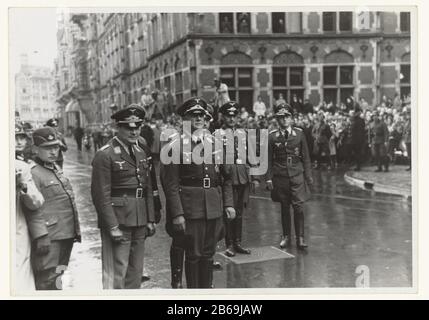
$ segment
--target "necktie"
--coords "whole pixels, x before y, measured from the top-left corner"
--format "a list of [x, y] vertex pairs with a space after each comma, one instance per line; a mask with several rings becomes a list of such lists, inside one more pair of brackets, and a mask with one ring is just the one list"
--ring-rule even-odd
[[135, 156], [132, 145], [129, 145], [128, 147], [129, 153], [131, 157], [135, 162], [136, 160]]
[[284, 131], [284, 136], [286, 141], [288, 138], [289, 133], [287, 129]]

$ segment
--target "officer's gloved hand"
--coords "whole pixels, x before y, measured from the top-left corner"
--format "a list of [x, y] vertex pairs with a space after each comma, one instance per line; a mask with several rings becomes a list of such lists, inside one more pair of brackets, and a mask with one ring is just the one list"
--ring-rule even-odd
[[126, 240], [123, 233], [119, 228], [118, 226], [117, 226], [110, 229], [110, 235], [113, 241], [116, 242], [121, 242], [125, 240]]
[[235, 209], [232, 207], [226, 207], [225, 210], [226, 216], [228, 220], [232, 220], [235, 219], [236, 215]]
[[256, 191], [260, 184], [258, 180], [253, 180], [251, 186], [253, 194], [254, 193], [256, 193]]
[[156, 229], [154, 223], [150, 222], [149, 222], [146, 227], [148, 231], [147, 236], [148, 237], [150, 237], [154, 235], [156, 231]]
[[306, 181], [309, 186], [312, 186], [314, 182], [312, 177], [310, 176], [306, 178]]
[[172, 222], [174, 231], [180, 233], [184, 233], [186, 228], [185, 218], [181, 215], [182, 216], [175, 217]]
[[41, 237], [40, 237], [35, 240], [36, 242], [36, 254], [39, 255], [45, 255], [49, 253], [50, 247], [50, 243], [51, 243], [49, 235], [45, 235]]
[[273, 185], [272, 180], [268, 180], [267, 182], [266, 180], [266, 185], [268, 189], [268, 190], [272, 191], [274, 189]]

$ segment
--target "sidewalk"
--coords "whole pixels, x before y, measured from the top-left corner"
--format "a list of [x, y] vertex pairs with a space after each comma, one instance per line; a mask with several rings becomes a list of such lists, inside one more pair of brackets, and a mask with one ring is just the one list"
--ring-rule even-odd
[[362, 168], [362, 170], [358, 172], [352, 171], [347, 171], [344, 176], [347, 183], [361, 188], [378, 192], [402, 196], [410, 200], [412, 196], [411, 177], [411, 171], [406, 171], [407, 166], [396, 165], [396, 166], [391, 167], [389, 172], [375, 172], [376, 168], [375, 166]]

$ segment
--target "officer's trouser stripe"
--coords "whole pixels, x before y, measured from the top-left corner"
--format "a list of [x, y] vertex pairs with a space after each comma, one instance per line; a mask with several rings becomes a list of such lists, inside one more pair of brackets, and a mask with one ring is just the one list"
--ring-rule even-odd
[[113, 254], [112, 241], [110, 235], [105, 231], [101, 229], [102, 251], [102, 275], [103, 289], [114, 289], [114, 261]]

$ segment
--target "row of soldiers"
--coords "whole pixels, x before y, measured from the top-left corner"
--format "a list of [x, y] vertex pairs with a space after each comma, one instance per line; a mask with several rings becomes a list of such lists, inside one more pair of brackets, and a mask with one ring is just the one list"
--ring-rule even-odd
[[[213, 144], [214, 135], [204, 133], [213, 118], [209, 105], [202, 98], [191, 98], [178, 108], [177, 113], [191, 126], [181, 132], [175, 132], [163, 138], [164, 156], [172, 156], [176, 151], [180, 156], [178, 161], [165, 161], [162, 150], [160, 172], [161, 184], [165, 195], [166, 229], [172, 240], [170, 251], [171, 273], [171, 284], [173, 288], [182, 288], [182, 276], [184, 268], [187, 288], [212, 288], [214, 257], [217, 242], [225, 238], [227, 256], [252, 253], [241, 244], [243, 216], [248, 205], [250, 189], [259, 185], [259, 177], [250, 175], [249, 164], [236, 161], [232, 164], [216, 162], [220, 150], [214, 149], [212, 154], [202, 162], [195, 161], [192, 155], [199, 151], [203, 157], [205, 143]], [[92, 198], [98, 214], [102, 238], [103, 288], [139, 288], [144, 259], [143, 255], [145, 238], [155, 233], [155, 225], [160, 219], [160, 206], [154, 206], [154, 199], [159, 199], [156, 180], [151, 174], [153, 166], [149, 152], [138, 136], [145, 117], [145, 111], [137, 105], [132, 105], [112, 115], [118, 126], [117, 136], [97, 152], [93, 161], [92, 186]], [[283, 234], [280, 245], [283, 249], [291, 245], [291, 224], [290, 205], [294, 210], [296, 244], [300, 250], [308, 247], [304, 240], [304, 219], [303, 204], [308, 198], [309, 192], [305, 182], [312, 183], [309, 155], [305, 136], [301, 130], [292, 126], [292, 111], [289, 105], [282, 104], [276, 107], [276, 115], [281, 129], [270, 132], [268, 142], [268, 171], [264, 177], [274, 200], [281, 203]], [[226, 130], [245, 130], [235, 128], [240, 107], [237, 103], [231, 101], [224, 104], [219, 110], [225, 120]]]
[[[214, 257], [217, 242], [225, 238], [227, 256], [252, 253], [241, 244], [243, 217], [248, 206], [251, 186], [258, 187], [261, 177], [250, 175], [250, 163], [241, 162], [235, 154], [233, 164], [218, 162], [219, 152], [225, 152], [226, 140], [221, 143], [221, 150], [213, 150], [210, 161], [197, 162], [191, 155], [199, 150], [201, 157], [204, 152], [202, 145], [213, 142], [216, 136], [211, 134], [201, 134], [213, 118], [209, 105], [202, 98], [191, 98], [178, 108], [177, 113], [191, 126], [182, 132], [172, 134], [164, 139], [163, 150], [170, 150], [167, 155], [179, 151], [179, 161], [168, 162], [161, 156], [160, 178], [165, 196], [166, 230], [172, 238], [170, 253], [172, 288], [181, 288], [184, 268], [187, 288], [212, 288]], [[150, 152], [144, 140], [140, 136], [140, 128], [144, 121], [145, 111], [136, 104], [115, 112], [112, 117], [117, 126], [117, 134], [95, 154], [92, 164], [91, 196], [97, 213], [102, 243], [102, 280], [104, 289], [140, 289], [143, 270], [145, 240], [155, 233], [156, 224], [161, 221], [161, 206], [154, 167]], [[74, 240], [80, 241], [79, 225], [73, 191], [69, 182], [55, 163], [61, 145], [54, 129], [47, 127], [34, 132], [34, 142], [38, 149], [38, 159], [32, 171], [33, 177], [39, 173], [43, 180], [38, 183], [44, 200], [37, 204], [32, 217], [38, 217], [40, 225], [45, 227], [46, 235], [33, 235], [33, 256], [45, 262], [45, 269], [37, 271], [36, 289], [56, 289], [63, 270], [58, 270], [58, 266], [67, 266]], [[268, 139], [268, 171], [263, 176], [274, 200], [281, 203], [283, 235], [279, 246], [285, 248], [291, 245], [291, 221], [290, 206], [294, 211], [296, 244], [299, 249], [305, 249], [303, 204], [309, 197], [307, 185], [312, 183], [309, 155], [305, 136], [301, 130], [293, 126], [292, 110], [288, 104], [280, 104], [274, 109], [280, 128], [270, 133]], [[237, 131], [236, 124], [240, 105], [230, 100], [219, 109], [225, 120], [226, 130]], [[239, 150], [234, 142], [234, 153]]]

